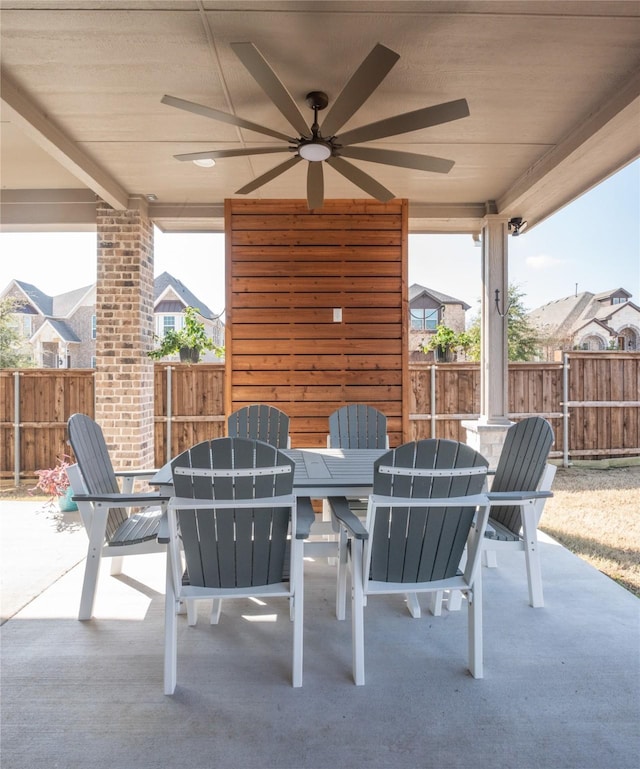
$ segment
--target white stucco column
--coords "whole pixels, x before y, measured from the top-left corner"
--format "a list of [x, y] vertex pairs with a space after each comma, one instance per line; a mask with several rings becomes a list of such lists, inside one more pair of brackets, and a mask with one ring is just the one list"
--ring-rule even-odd
[[[508, 416], [508, 356], [507, 333], [508, 285], [508, 240], [507, 217], [496, 214], [487, 214], [483, 222], [482, 237], [482, 288], [481, 311], [481, 361], [480, 416], [477, 421], [464, 421], [463, 425], [467, 431], [467, 442], [487, 458], [492, 468], [496, 465], [507, 429], [512, 424]], [[498, 291], [498, 304], [496, 307], [496, 291]]]

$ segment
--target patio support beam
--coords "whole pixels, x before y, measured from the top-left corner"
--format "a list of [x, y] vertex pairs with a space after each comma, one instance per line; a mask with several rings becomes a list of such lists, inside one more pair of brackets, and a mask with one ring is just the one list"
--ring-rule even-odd
[[[507, 331], [508, 295], [508, 259], [507, 216], [489, 213], [484, 218], [482, 232], [482, 269], [480, 418], [476, 421], [466, 421], [462, 424], [467, 430], [467, 442], [486, 457], [493, 468], [497, 462], [507, 429], [512, 424], [508, 416], [508, 354]], [[487, 204], [487, 210], [493, 209], [493, 204]]]
[[142, 199], [137, 207], [116, 211], [103, 201], [98, 202], [96, 218], [98, 239], [97, 252], [95, 419], [102, 427], [116, 470], [154, 467], [154, 362], [145, 354], [151, 349], [154, 329], [154, 311], [153, 226]]
[[34, 104], [16, 84], [3, 73], [0, 77], [0, 89], [4, 118], [9, 120], [68, 171], [107, 202], [119, 210], [128, 205], [128, 195], [124, 189], [90, 157], [79, 148], [79, 143], [69, 138], [38, 106]]

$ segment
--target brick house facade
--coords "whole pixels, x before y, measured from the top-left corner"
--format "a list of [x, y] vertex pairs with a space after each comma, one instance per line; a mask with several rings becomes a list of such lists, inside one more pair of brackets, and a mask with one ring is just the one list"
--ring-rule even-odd
[[[49, 296], [34, 285], [14, 279], [2, 292], [1, 297], [14, 297], [22, 303], [15, 317], [22, 335], [28, 340], [36, 366], [46, 368], [94, 368], [96, 360], [96, 284], [54, 296]], [[165, 272], [154, 280], [154, 301], [155, 333], [160, 337], [168, 327], [178, 329], [182, 327], [185, 308], [189, 306], [198, 308], [200, 317], [208, 334], [218, 346], [224, 346], [224, 323], [180, 281]], [[208, 361], [217, 359], [213, 353], [209, 353], [201, 360]]]

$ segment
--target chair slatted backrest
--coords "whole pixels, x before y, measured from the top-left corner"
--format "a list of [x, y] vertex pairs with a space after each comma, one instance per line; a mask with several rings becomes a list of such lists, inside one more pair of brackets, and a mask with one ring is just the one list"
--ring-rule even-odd
[[360, 448], [367, 449], [388, 447], [387, 438], [387, 421], [386, 416], [374, 407], [362, 404], [351, 404], [335, 410], [329, 417], [329, 448]]
[[[216, 506], [193, 509], [178, 509], [177, 514], [190, 584], [194, 586], [220, 588], [260, 586], [284, 581], [289, 571], [287, 538], [291, 521], [293, 500], [292, 492], [294, 463], [274, 447], [262, 442], [243, 438], [221, 438], [200, 443], [179, 455], [171, 462], [176, 498], [216, 501]], [[282, 506], [241, 506], [233, 504], [251, 499], [266, 505], [271, 497], [290, 497], [290, 504]], [[183, 474], [185, 468], [196, 470], [196, 474]], [[229, 506], [217, 506], [221, 501]]]
[[[476, 509], [475, 505], [430, 507], [385, 507], [376, 505], [371, 542], [371, 557], [370, 578], [377, 581], [404, 583], [427, 582], [456, 576]], [[428, 439], [405, 444], [385, 454], [375, 462], [373, 495], [414, 499], [436, 499], [469, 496], [481, 493], [486, 479], [487, 461], [468, 445], [450, 440]], [[394, 474], [387, 468], [406, 468], [417, 471], [424, 470], [475, 468], [472, 473], [448, 477], [443, 477], [414, 474]]]
[[[120, 488], [111, 461], [102, 430], [94, 420], [84, 414], [76, 413], [71, 416], [68, 421], [68, 429], [69, 439], [79, 468], [83, 478], [86, 493], [93, 495], [120, 493]], [[105, 531], [109, 541], [118, 528], [128, 517], [126, 509], [121, 508], [110, 508]]]
[[287, 448], [289, 439], [289, 418], [287, 414], [275, 407], [264, 404], [255, 404], [242, 408], [231, 414], [228, 419], [228, 437], [238, 437], [258, 440], [268, 443], [277, 448]]
[[[543, 417], [529, 417], [511, 426], [508, 430], [491, 487], [492, 491], [500, 492], [517, 491], [535, 491], [542, 477], [554, 438], [551, 426]], [[490, 517], [510, 530], [514, 535], [519, 535], [522, 523], [520, 506], [492, 506]]]

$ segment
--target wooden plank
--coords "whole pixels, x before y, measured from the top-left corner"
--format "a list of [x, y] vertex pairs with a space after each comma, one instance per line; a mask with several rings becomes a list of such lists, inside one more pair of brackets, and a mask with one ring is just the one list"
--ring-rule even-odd
[[324, 323], [285, 323], [275, 324], [271, 323], [253, 324], [235, 323], [234, 328], [234, 337], [237, 343], [242, 340], [267, 340], [290, 339], [292, 342], [296, 340], [307, 340], [314, 345], [321, 340], [397, 339], [401, 334], [399, 324], [368, 324], [334, 323], [325, 321]]
[[[293, 277], [285, 281], [277, 277], [270, 277], [246, 278], [231, 276], [229, 283], [232, 294], [241, 293], [259, 293], [267, 292], [282, 293], [284, 288], [295, 294], [301, 294], [318, 292], [327, 293], [353, 292], [366, 294], [368, 298], [368, 307], [375, 303], [373, 295], [379, 293], [390, 293], [395, 295], [396, 305], [401, 287], [400, 280], [389, 277], [368, 277], [360, 274], [355, 276], [325, 277]], [[304, 305], [303, 299], [299, 299], [297, 304]]]
[[[268, 231], [242, 231], [234, 230], [229, 236], [232, 246], [255, 245], [265, 245], [275, 241], [292, 246], [327, 245], [334, 245], [338, 247], [345, 245], [357, 245], [363, 241], [363, 234], [360, 230], [324, 231], [278, 230]], [[398, 233], [391, 230], [372, 230], [365, 235], [368, 245], [401, 246], [401, 237]]]
[[232, 238], [235, 243], [236, 233], [244, 231], [255, 231], [262, 232], [271, 230], [288, 231], [300, 231], [311, 232], [319, 230], [329, 231], [334, 230], [342, 233], [354, 230], [363, 231], [367, 233], [364, 237], [368, 237], [369, 231], [382, 231], [387, 230], [398, 231], [398, 220], [397, 213], [387, 214], [371, 214], [363, 213], [356, 216], [352, 213], [332, 213], [320, 211], [313, 212], [306, 211], [302, 214], [258, 214], [251, 213], [241, 216], [234, 216], [232, 223]]

